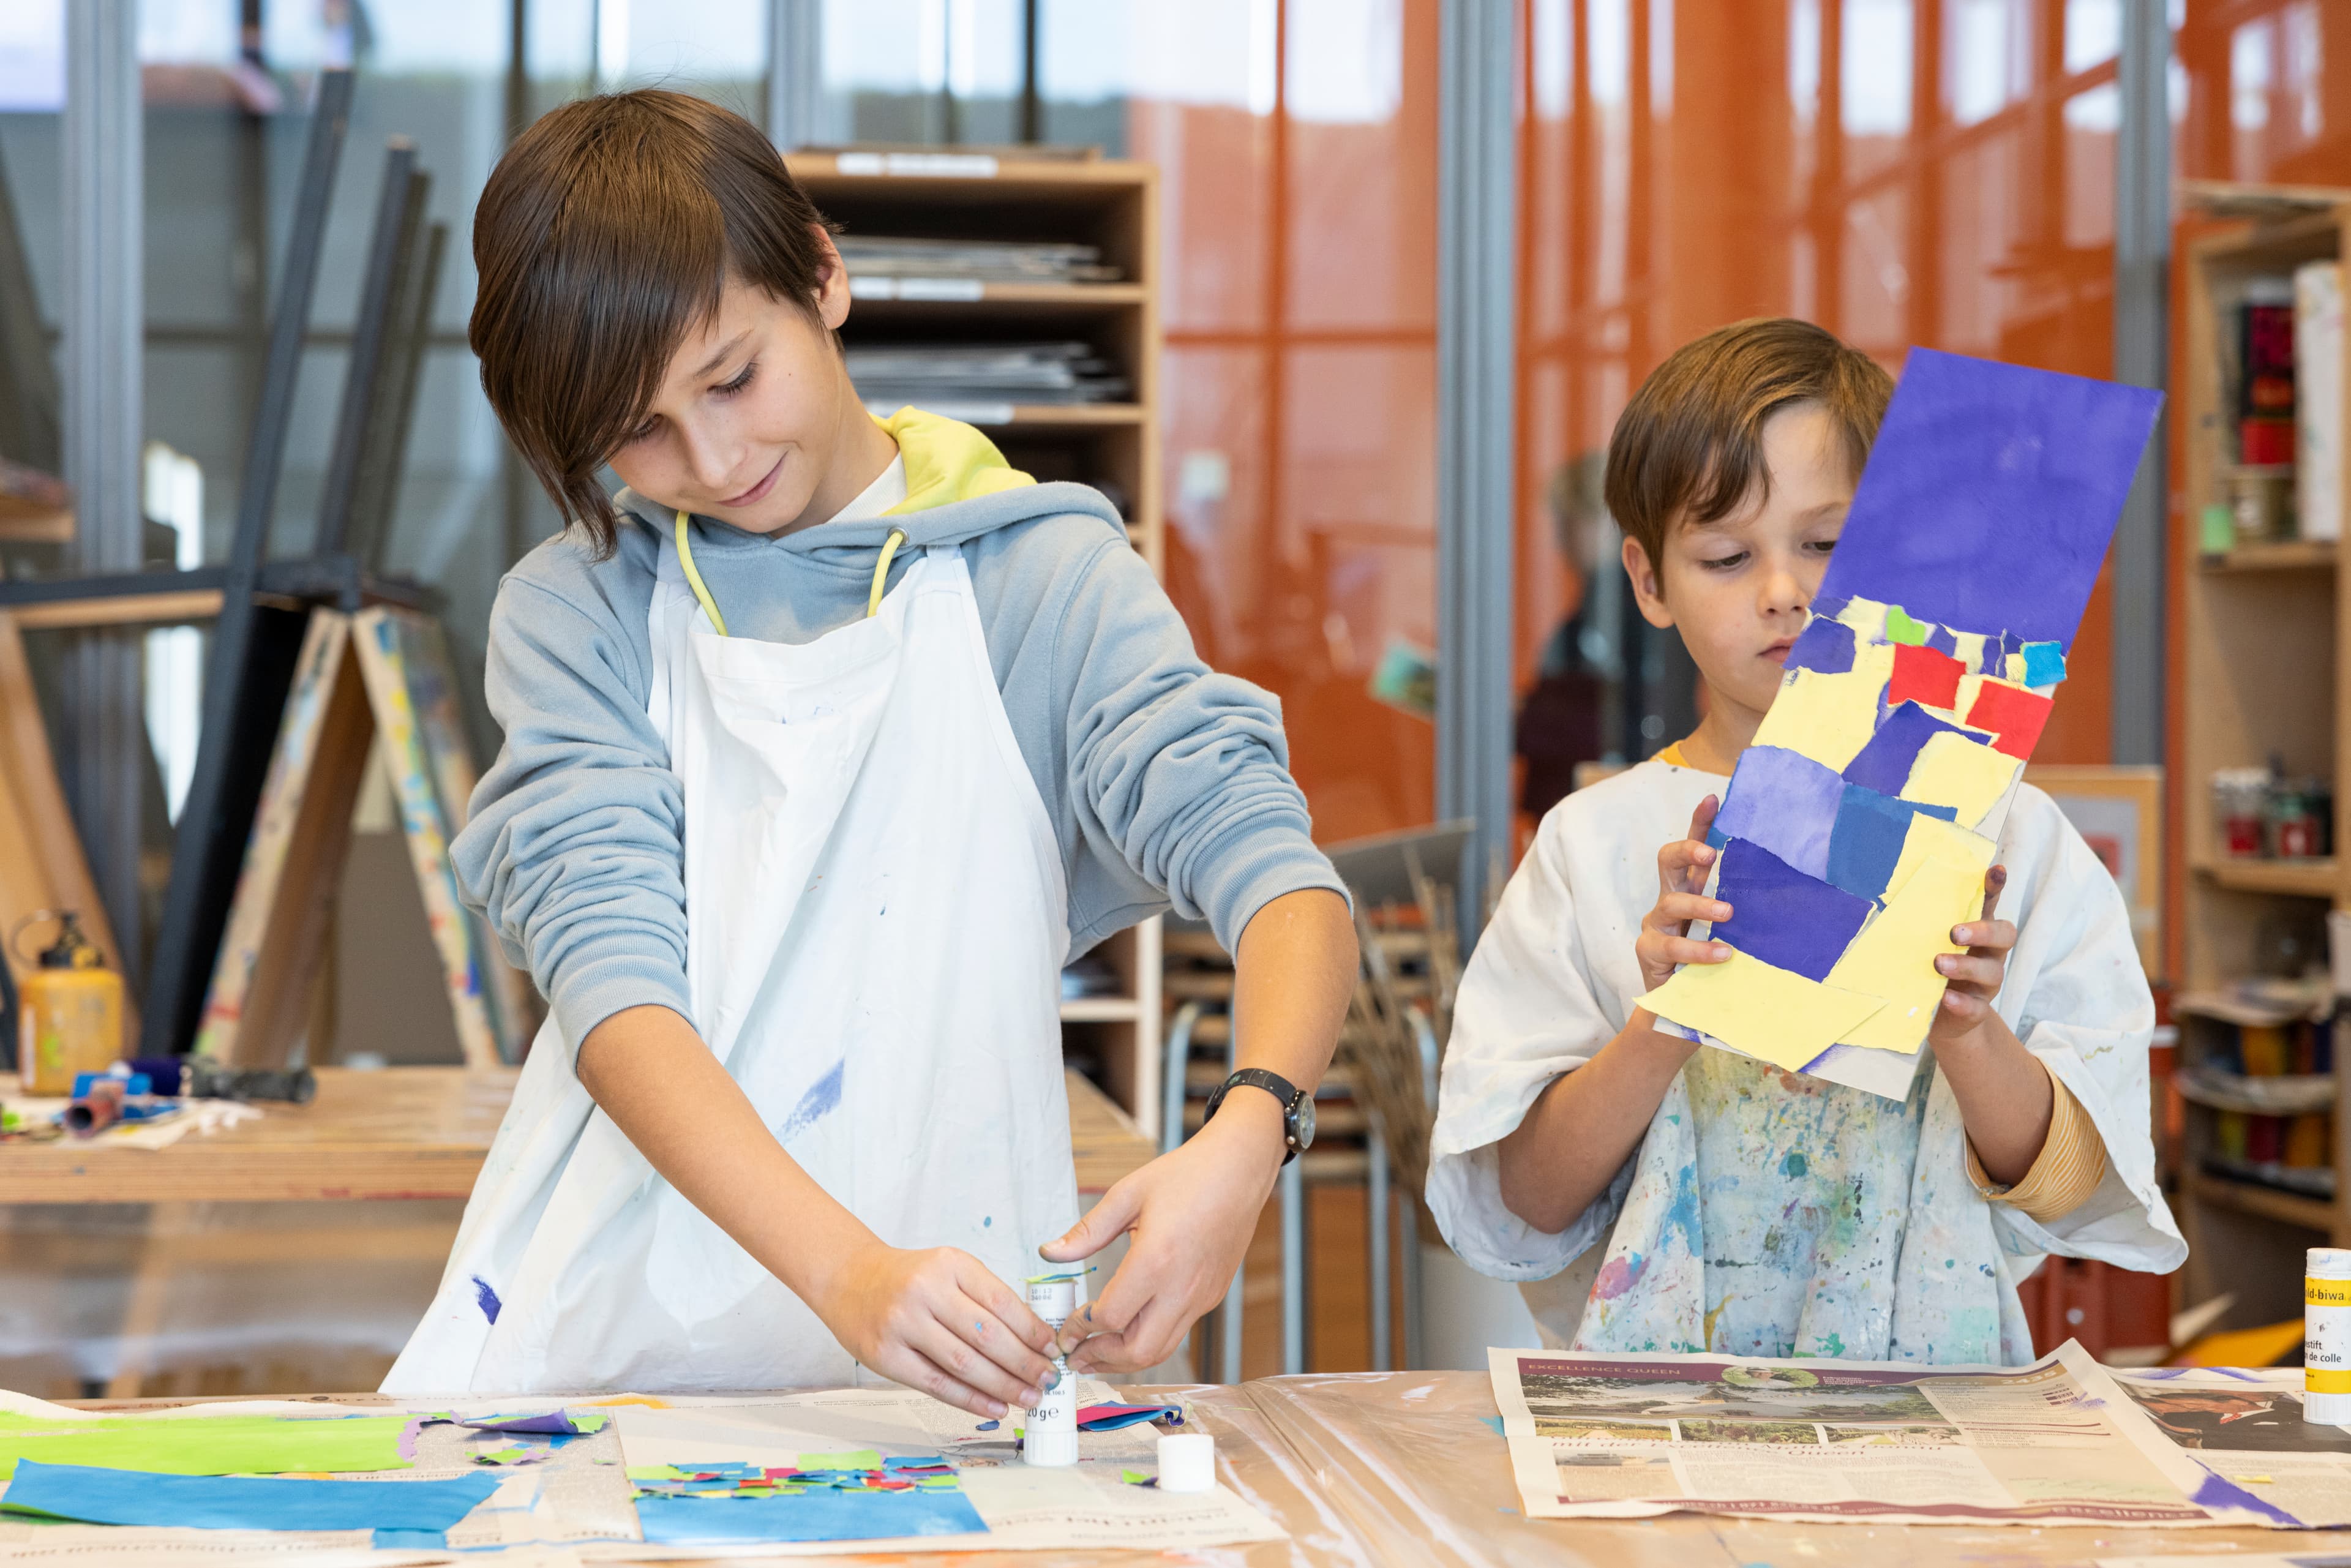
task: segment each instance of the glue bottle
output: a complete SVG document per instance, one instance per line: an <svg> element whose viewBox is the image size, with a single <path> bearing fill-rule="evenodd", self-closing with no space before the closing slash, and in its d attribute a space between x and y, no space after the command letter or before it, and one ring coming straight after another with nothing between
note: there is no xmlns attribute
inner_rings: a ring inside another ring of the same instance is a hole
<svg viewBox="0 0 2351 1568"><path fill-rule="evenodd" d="M2306 1252L2304 1418L2310 1423L2334 1426L2351 1425L2351 1249L2311 1248Z"/></svg>
<svg viewBox="0 0 2351 1568"><path fill-rule="evenodd" d="M1025 1418L1022 1453L1025 1462L1031 1466L1067 1467L1077 1463L1076 1380L1063 1357L1057 1356L1053 1363L1059 1381L1042 1395L1037 1406ZM1032 1280L1027 1283L1028 1304L1044 1323L1058 1333L1076 1307L1077 1278L1066 1275Z"/></svg>
<svg viewBox="0 0 2351 1568"><path fill-rule="evenodd" d="M26 918L11 935L11 946L31 924L54 918L61 926L55 942L31 960L37 967L19 984L19 1068L27 1094L68 1095L80 1072L105 1072L122 1052L123 984L120 977L103 967L103 954L81 933L77 911L42 911Z"/></svg>

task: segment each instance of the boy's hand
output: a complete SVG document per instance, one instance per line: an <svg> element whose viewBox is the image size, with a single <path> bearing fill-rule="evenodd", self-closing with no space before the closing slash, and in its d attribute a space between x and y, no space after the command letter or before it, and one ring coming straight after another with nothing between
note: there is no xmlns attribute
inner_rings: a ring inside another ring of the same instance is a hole
<svg viewBox="0 0 2351 1568"><path fill-rule="evenodd" d="M2003 865L1993 865L1987 873L1982 914L1977 921L1952 927L1951 940L1968 946L1965 954L1939 954L1935 960L1937 971L1947 978L1947 988L1930 1028L1929 1039L1938 1048L1962 1044L1990 1024L2001 1021L1992 1005L2003 982L2005 959L2018 939L2017 926L2011 922L1991 918L2008 875Z"/></svg>
<svg viewBox="0 0 2351 1568"><path fill-rule="evenodd" d="M859 1363L895 1381L984 1417L1002 1417L1011 1403L1032 1407L1056 1372L1049 1357L1054 1335L1020 1297L972 1256L956 1249L903 1249L875 1242L852 1253L833 1274L820 1300L811 1300L820 1316Z"/></svg>
<svg viewBox="0 0 2351 1568"><path fill-rule="evenodd" d="M1687 839L1668 843L1658 853L1660 894L1653 909L1642 920L1635 953L1646 990L1664 985L1680 963L1724 963L1733 952L1725 943L1692 940L1686 934L1692 920L1719 922L1731 918L1731 906L1704 895L1702 889L1719 852L1703 841L1719 809L1719 798L1710 794L1696 808Z"/></svg>
<svg viewBox="0 0 2351 1568"><path fill-rule="evenodd" d="M1281 1106L1269 1094L1250 1091L1228 1097L1216 1118L1186 1142L1123 1178L1065 1236L1040 1249L1049 1260L1070 1263L1092 1255L1123 1233L1134 1233L1130 1250L1096 1301L1081 1305L1061 1332L1060 1342L1073 1372L1125 1373L1156 1365L1169 1358L1201 1314L1221 1302L1256 1228L1283 1160Z"/></svg>

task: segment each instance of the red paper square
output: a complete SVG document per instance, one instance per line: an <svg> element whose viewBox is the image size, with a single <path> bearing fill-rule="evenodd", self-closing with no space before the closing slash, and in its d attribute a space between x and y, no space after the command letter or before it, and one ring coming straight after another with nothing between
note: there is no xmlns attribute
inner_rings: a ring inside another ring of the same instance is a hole
<svg viewBox="0 0 2351 1568"><path fill-rule="evenodd" d="M1889 709L1907 700L1915 700L1926 706L1949 710L1957 700L1959 684L1967 670L1959 661L1924 645L1897 644L1895 648L1895 662L1886 702Z"/></svg>
<svg viewBox="0 0 2351 1568"><path fill-rule="evenodd" d="M1965 720L1970 726L1996 733L1993 748L2021 759L2029 758L2053 707L2053 700L2020 687L1986 680Z"/></svg>

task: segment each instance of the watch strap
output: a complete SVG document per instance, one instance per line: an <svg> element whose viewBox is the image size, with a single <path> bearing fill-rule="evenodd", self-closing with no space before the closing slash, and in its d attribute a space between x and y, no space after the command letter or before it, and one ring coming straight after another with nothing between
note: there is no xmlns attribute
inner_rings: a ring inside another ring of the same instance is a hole
<svg viewBox="0 0 2351 1568"><path fill-rule="evenodd" d="M1303 1094L1297 1087L1280 1075L1265 1069L1247 1068L1233 1071L1212 1095L1204 1113L1203 1126L1215 1116L1231 1088L1243 1085L1257 1087L1272 1094L1282 1108L1285 1148L1284 1165L1295 1159L1299 1152L1296 1141L1297 1116L1296 1108Z"/></svg>

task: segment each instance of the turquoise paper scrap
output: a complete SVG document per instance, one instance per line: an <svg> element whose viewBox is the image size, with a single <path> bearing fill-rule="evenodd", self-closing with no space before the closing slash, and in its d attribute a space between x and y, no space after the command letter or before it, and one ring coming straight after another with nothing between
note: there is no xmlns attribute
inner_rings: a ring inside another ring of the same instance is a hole
<svg viewBox="0 0 2351 1568"><path fill-rule="evenodd" d="M0 1510L98 1524L286 1531L367 1530L445 1531L496 1490L501 1478L490 1473L443 1480L346 1480L193 1476L51 1464L20 1459Z"/></svg>

